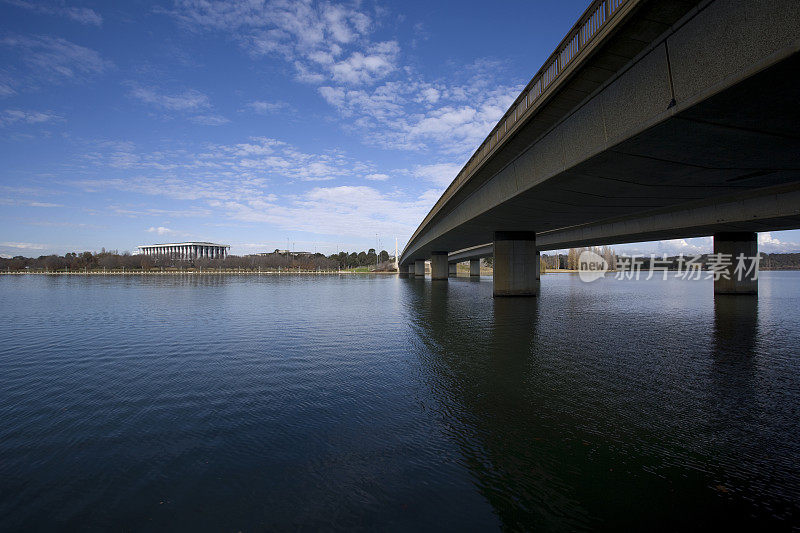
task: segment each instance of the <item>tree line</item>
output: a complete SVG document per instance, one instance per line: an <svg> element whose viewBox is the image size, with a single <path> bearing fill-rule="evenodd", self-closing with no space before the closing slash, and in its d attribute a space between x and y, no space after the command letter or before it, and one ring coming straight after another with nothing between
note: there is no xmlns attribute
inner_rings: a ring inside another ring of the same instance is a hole
<svg viewBox="0 0 800 533"><path fill-rule="evenodd" d="M17 256L9 258L0 258L0 271L13 272L28 271L71 272L106 270L148 270L162 268L176 269L199 268L261 270L329 270L361 268L378 271L394 271L394 261L386 250L377 251L371 248L367 251L353 252L341 252L327 256L321 253L303 254L281 253L277 250L271 253L239 256L230 254L224 258L197 258L190 260L184 260L175 255L166 254L153 256L123 252L102 250L98 252L67 253L62 256L55 254L32 257Z"/></svg>
<svg viewBox="0 0 800 533"><path fill-rule="evenodd" d="M275 251L267 254L238 256L230 254L223 259L198 258L190 261L167 255L154 256L102 250L97 252L68 253L62 256L54 254L41 256L35 258L20 256L9 258L0 258L0 271L10 272L31 271L66 272L109 270L147 270L159 268L185 269L192 268L242 269L247 270L328 270L364 268L373 271L395 271L394 260L385 249L378 252L371 248L367 251L355 252L341 252L327 256L321 253L293 255ZM550 269L580 269L579 260L582 251L589 249L604 259L612 269L616 267L617 255L611 247L575 248L555 255L541 254L541 265L544 271ZM761 253L760 270L800 270L800 253ZM672 269L679 269L679 256L667 257ZM642 269L649 269L650 256L638 257ZM704 267L708 261L708 254L699 255L698 263ZM492 266L492 257L484 259L487 266Z"/></svg>

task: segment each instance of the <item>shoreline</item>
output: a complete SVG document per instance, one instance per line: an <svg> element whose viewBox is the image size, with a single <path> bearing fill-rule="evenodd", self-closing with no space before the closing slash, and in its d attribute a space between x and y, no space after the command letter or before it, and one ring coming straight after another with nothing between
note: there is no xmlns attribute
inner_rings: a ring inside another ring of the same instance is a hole
<svg viewBox="0 0 800 533"><path fill-rule="evenodd" d="M208 271L116 271L58 272L17 272L0 271L0 275L5 276L158 276L163 275L167 276L184 275L188 276L201 275L311 275L389 275L408 276L408 273L399 273L395 271L282 271L218 271L210 270ZM540 275L555 274L578 274L580 270L560 269L543 271ZM780 272L799 271L800 269L759 269L765 272ZM493 276L493 271L481 272L481 276ZM464 273L459 273L460 275L449 277L470 277ZM668 272L679 272L676 270L668 270ZM615 273L618 271L608 271L608 273ZM429 272L424 276L429 278Z"/></svg>
<svg viewBox="0 0 800 533"><path fill-rule="evenodd" d="M29 275L48 276L136 276L144 275L145 276L154 275L300 275L320 275L359 274L384 275L388 274L397 275L397 272L379 272L337 271L249 271L216 271L212 270L206 271L119 271L53 272L0 272L0 275L12 276L16 275L23 276Z"/></svg>

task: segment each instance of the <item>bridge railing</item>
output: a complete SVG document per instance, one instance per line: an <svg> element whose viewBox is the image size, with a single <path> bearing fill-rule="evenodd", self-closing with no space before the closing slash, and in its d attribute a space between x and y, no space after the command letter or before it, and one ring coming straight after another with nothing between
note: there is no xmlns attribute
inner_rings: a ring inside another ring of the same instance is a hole
<svg viewBox="0 0 800 533"><path fill-rule="evenodd" d="M624 5L635 3L639 0L594 0L536 74L498 122L491 132L470 158L433 207L412 236L407 246L411 245L419 233L462 185L468 180L509 134L517 123L526 116L533 113L553 91L562 74L581 54L603 29L616 23Z"/></svg>

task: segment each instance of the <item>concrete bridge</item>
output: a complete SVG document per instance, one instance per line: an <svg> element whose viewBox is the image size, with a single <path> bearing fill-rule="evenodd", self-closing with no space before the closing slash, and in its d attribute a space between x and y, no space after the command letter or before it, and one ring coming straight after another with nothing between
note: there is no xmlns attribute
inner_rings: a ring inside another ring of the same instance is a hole
<svg viewBox="0 0 800 533"><path fill-rule="evenodd" d="M400 258L401 271L420 274L419 263L430 258L433 279L447 279L449 262L477 258L491 250L494 257L494 295L536 295L539 289L539 251L547 249L714 235L714 252L753 255L757 252L756 232L800 228L800 11L795 0L669 0L597 0L592 3L455 178L413 234ZM715 282L715 292L754 293L758 287L753 278L735 282Z"/></svg>

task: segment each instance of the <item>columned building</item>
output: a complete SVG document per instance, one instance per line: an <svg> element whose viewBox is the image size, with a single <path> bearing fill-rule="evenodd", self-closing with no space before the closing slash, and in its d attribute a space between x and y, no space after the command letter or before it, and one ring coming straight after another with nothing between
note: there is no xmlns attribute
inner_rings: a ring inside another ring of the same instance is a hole
<svg viewBox="0 0 800 533"><path fill-rule="evenodd" d="M216 259L220 258L224 259L228 254L229 245L211 243L209 242L186 242L182 243L170 243L138 246L141 255L155 257L168 257L180 260L192 260L200 258Z"/></svg>

